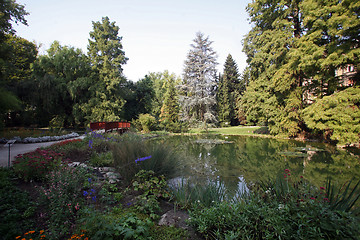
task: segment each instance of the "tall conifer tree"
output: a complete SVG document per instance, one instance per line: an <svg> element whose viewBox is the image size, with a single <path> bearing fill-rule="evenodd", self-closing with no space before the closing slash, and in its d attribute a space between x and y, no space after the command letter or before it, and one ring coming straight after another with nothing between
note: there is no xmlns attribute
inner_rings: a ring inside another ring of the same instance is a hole
<svg viewBox="0 0 360 240"><path fill-rule="evenodd" d="M217 84L216 81L216 73L217 57L216 53L211 46L212 42L208 37L204 37L203 33L198 32L191 45L192 49L188 53L187 58L185 62L183 80L182 84L179 86L181 90L180 100L182 109L183 116L186 120L205 123L208 122L216 122L215 109L216 100L215 93Z"/></svg>
<svg viewBox="0 0 360 240"><path fill-rule="evenodd" d="M220 122L227 122L232 125L237 125L238 123L236 115L236 102L239 95L243 93L244 89L244 85L240 81L237 66L230 53L225 61L224 70L224 74L219 78L218 94L217 98L218 102L218 116Z"/></svg>
<svg viewBox="0 0 360 240"><path fill-rule="evenodd" d="M161 108L160 121L162 123L166 126L174 124L178 122L179 118L179 104L177 94L178 96L174 83L175 82L171 80L167 82L167 90L164 96L164 99L163 104Z"/></svg>
<svg viewBox="0 0 360 240"><path fill-rule="evenodd" d="M118 36L119 27L115 25L115 22L110 22L109 17L103 17L101 22L93 22L93 31L90 32L90 36L88 48L88 54L94 69L97 73L98 81L89 89L93 93L92 97L87 104L83 106L83 110L88 112L88 120L93 121L115 121L120 119L121 111L124 104L124 100L120 95L121 84L125 84L126 80L122 73L122 65L126 64L127 60L121 41L123 38Z"/></svg>

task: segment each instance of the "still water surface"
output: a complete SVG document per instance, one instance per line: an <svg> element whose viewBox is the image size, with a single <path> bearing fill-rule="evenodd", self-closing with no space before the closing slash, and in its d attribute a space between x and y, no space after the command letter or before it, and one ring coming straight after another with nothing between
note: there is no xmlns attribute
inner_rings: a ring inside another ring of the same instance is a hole
<svg viewBox="0 0 360 240"><path fill-rule="evenodd" d="M171 136L156 140L173 146L182 156L182 161L179 171L179 176L195 178L199 181L205 182L209 180L215 180L223 182L228 190L246 189L253 182L264 180L273 179L279 174L283 174L285 169L289 169L291 174L290 178L297 181L302 176L318 187L323 186L329 177L333 181L341 184L354 178L360 180L360 157L349 152L332 146L314 142L305 142L290 140L283 140L268 138L241 136L201 135L194 135L192 136Z"/></svg>

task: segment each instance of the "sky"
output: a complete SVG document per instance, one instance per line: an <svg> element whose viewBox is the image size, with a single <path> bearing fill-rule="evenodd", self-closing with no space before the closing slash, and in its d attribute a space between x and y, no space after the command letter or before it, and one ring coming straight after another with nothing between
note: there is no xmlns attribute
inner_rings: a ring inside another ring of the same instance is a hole
<svg viewBox="0 0 360 240"><path fill-rule="evenodd" d="M231 54L238 66L239 74L246 66L246 57L242 50L242 41L244 37L250 30L250 26L245 8L252 0L143 0L33 0L15 0L20 4L25 5L25 10L30 13L26 17L29 26L12 24L18 35L30 41L35 41L37 45L41 44L40 53L44 55L53 41L58 40L62 46L70 46L82 49L83 53L87 53L89 33L93 28L92 23L99 21L106 16L120 28L118 35L122 37L123 50L125 51L125 56L129 58L127 64L123 66L124 74L128 80L137 81L150 72L162 72L166 70L178 76L182 76L185 61L197 32L201 32L213 42L212 46L218 57L218 71L222 73L227 55Z"/></svg>

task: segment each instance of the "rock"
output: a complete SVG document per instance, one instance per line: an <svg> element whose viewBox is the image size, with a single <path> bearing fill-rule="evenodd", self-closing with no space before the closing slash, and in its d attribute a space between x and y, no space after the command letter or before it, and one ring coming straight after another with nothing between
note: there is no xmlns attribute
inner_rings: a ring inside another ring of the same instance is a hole
<svg viewBox="0 0 360 240"><path fill-rule="evenodd" d="M164 225L178 227L185 229L187 229L190 227L186 224L185 220L189 219L189 216L187 212L186 211L178 210L180 211L169 210L169 211L162 215L160 221L159 219L158 225Z"/></svg>
<svg viewBox="0 0 360 240"><path fill-rule="evenodd" d="M105 173L110 172L114 172L115 170L115 168L109 167L102 167L98 169L100 170L98 171Z"/></svg>
<svg viewBox="0 0 360 240"><path fill-rule="evenodd" d="M120 178L120 174L118 173L112 172L108 172L104 175L108 178L111 179L119 179Z"/></svg>
<svg viewBox="0 0 360 240"><path fill-rule="evenodd" d="M76 167L80 165L80 162L71 162L73 163L69 163L68 166L72 167Z"/></svg>

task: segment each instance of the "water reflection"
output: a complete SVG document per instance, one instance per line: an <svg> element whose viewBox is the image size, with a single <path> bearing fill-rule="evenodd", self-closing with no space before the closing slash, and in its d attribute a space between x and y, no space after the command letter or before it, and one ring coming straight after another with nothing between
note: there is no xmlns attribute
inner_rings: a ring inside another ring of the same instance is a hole
<svg viewBox="0 0 360 240"><path fill-rule="evenodd" d="M305 142L265 138L238 136L219 136L213 135L205 137L211 141L196 141L204 138L204 136L172 136L162 140L172 145L185 156L182 164L183 168L179 170L179 176L195 179L200 182L213 181L219 181L223 182L229 191L241 190L248 191L249 184L259 181L274 178L286 169L290 169L292 178L296 180L302 176L319 187L324 185L327 179L331 178L333 182L343 183L353 178L360 179L360 160L359 156L351 154L347 151L338 149L332 146L313 142ZM220 143L213 140L224 140L232 142L230 143ZM309 149L299 154L294 154L302 148Z"/></svg>

